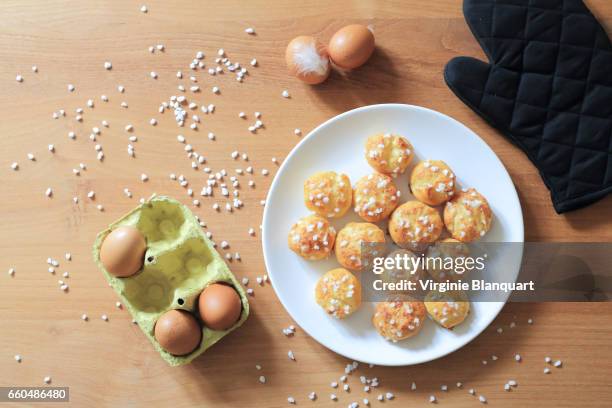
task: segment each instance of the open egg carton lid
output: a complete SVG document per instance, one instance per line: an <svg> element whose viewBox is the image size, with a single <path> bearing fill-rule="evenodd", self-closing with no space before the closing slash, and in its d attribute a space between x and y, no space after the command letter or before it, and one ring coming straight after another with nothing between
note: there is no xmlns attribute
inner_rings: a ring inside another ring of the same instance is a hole
<svg viewBox="0 0 612 408"><path fill-rule="evenodd" d="M186 206L171 198L154 194L147 200L113 223L97 235L93 248L94 261L143 332L168 364L175 366L187 364L229 333L243 324L249 314L249 305L246 293L212 243L204 234L195 216ZM106 236L116 227L131 226L136 228L144 235L147 245L142 269L133 276L122 278L114 276L107 271L100 260L100 248ZM201 325L202 337L200 344L195 350L185 356L177 356L169 353L162 348L154 337L155 323L160 316L172 309L184 310L193 314ZM209 284L220 282L231 285L238 293L243 306L239 320L227 330L212 330L203 325L198 312L197 301L199 295Z"/></svg>

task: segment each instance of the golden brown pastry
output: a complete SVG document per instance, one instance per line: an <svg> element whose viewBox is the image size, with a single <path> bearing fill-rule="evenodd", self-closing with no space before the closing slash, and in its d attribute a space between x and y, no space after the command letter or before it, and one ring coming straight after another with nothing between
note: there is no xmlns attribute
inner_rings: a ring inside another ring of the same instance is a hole
<svg viewBox="0 0 612 408"><path fill-rule="evenodd" d="M462 291L450 291L444 292L430 291L425 298L425 306L430 317L441 326L448 329L452 329L463 322L470 312L470 303L466 294Z"/></svg>
<svg viewBox="0 0 612 408"><path fill-rule="evenodd" d="M404 302L396 301L391 302L382 302L377 304L372 320L373 325L381 336L387 340L395 342L412 337L419 333L425 321L426 313L425 307L422 302L414 301L408 301Z"/></svg>
<svg viewBox="0 0 612 408"><path fill-rule="evenodd" d="M455 175L447 164L440 160L426 160L418 163L413 170L410 179L410 185L411 191L417 200L429 205L434 206L441 204L447 201L454 195L456 182Z"/></svg>
<svg viewBox="0 0 612 408"><path fill-rule="evenodd" d="M396 283L403 280L414 281L418 286L418 280L425 278L425 271L422 266L423 263L411 262L411 258L416 261L419 258L412 252L405 249L398 249L388 254L386 258L395 260L394 261L391 268L384 268L384 270L380 277L383 282L391 282ZM398 256L400 260L399 265L396 261Z"/></svg>
<svg viewBox="0 0 612 408"><path fill-rule="evenodd" d="M408 140L401 136L388 133L376 134L369 137L366 142L365 147L365 155L366 159L372 168L381 173L393 176L396 176L404 172L412 160L414 155L412 146Z"/></svg>
<svg viewBox="0 0 612 408"><path fill-rule="evenodd" d="M343 268L337 268L326 272L318 281L315 288L315 298L317 303L329 314L339 319L344 319L358 309L361 304L361 285L359 280L350 272Z"/></svg>
<svg viewBox="0 0 612 408"><path fill-rule="evenodd" d="M440 282L449 281L456 281L465 277L468 271L453 267L458 263L456 258L465 258L470 255L470 251L468 245L452 238L448 238L437 242L428 248L425 257L429 258L427 271L435 280Z"/></svg>
<svg viewBox="0 0 612 408"><path fill-rule="evenodd" d="M309 177L304 183L304 201L307 208L321 216L331 218L337 218L343 216L351 206L352 198L352 190L350 181L347 175L330 171L316 173Z"/></svg>
<svg viewBox="0 0 612 408"><path fill-rule="evenodd" d="M309 215L298 220L291 228L288 237L288 247L306 260L320 260L328 257L333 248L336 236L336 232L333 226L331 226L328 220L318 215Z"/></svg>
<svg viewBox="0 0 612 408"><path fill-rule="evenodd" d="M472 188L459 191L446 205L444 209L444 222L452 237L463 242L472 242L484 236L489 230L491 226L493 214L488 202L479 192Z"/></svg>
<svg viewBox="0 0 612 408"><path fill-rule="evenodd" d="M338 262L347 269L357 271L363 268L365 262L367 262L374 256L383 256L379 251L383 245L366 245L369 243L385 244L385 235L384 231L374 224L368 223L359 223L353 222L348 224L338 232L335 251ZM362 244L364 244L364 250L368 250L368 253L362 253Z"/></svg>
<svg viewBox="0 0 612 408"><path fill-rule="evenodd" d="M360 217L369 222L378 222L387 218L398 205L400 193L390 176L374 173L360 178L356 183L354 189L354 199L355 211Z"/></svg>
<svg viewBox="0 0 612 408"><path fill-rule="evenodd" d="M423 249L422 247L434 242L439 238L443 228L443 224L439 214L436 210L418 201L409 201L398 207L392 214L389 223L389 230L391 237L396 244L401 247L410 247L416 249Z"/></svg>

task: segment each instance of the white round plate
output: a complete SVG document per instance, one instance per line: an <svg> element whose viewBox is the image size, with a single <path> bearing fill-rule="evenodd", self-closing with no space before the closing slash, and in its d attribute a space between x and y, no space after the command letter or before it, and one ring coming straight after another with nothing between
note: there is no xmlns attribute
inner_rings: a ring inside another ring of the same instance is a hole
<svg viewBox="0 0 612 408"><path fill-rule="evenodd" d="M522 211L515 188L504 166L487 144L468 128L455 120L438 112L417 106L397 104L385 104L362 107L339 115L327 121L308 134L290 153L278 171L268 195L263 218L263 248L266 266L274 288L282 304L298 325L317 341L335 352L354 360L377 365L411 365L433 360L460 348L478 335L492 322L503 306L504 302L472 302L472 310L466 321L452 331L441 328L432 321L428 321L418 335L411 339L396 343L385 341L375 330L371 323L374 304L365 302L358 311L344 320L338 320L327 315L314 301L314 289L317 279L328 270L339 266L333 255L328 260L309 262L296 255L287 246L288 231L293 223L309 213L303 202L303 183L313 172L329 170L346 173L353 183L359 178L372 172L364 157L364 142L373 133L388 132L403 135L413 144L416 156L407 172L395 181L402 194L402 201L413 199L408 190L408 175L416 162L427 158L444 160L454 171L460 186L475 188L487 197L494 214L492 228L482 241L492 242L524 242ZM520 267L522 248L519 254L504 259L503 275L507 281L515 281ZM331 222L338 230L348 222L359 220L351 210L348 215Z"/></svg>

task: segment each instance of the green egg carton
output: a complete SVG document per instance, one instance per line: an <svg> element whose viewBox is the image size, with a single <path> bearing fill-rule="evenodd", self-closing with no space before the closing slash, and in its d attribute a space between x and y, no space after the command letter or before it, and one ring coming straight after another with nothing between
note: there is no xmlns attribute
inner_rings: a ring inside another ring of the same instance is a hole
<svg viewBox="0 0 612 408"><path fill-rule="evenodd" d="M165 361L174 366L187 364L229 333L242 325L249 315L249 305L245 291L233 275L224 260L214 248L212 242L206 237L193 213L184 205L169 197L153 195L149 200L134 209L98 234L93 247L93 256L95 262L141 329ZM155 323L160 316L171 309L181 309L193 313L200 322L197 304L198 295L209 285L216 282L222 282L232 285L238 293L242 302L242 312L239 320L230 329L222 331L211 330L202 324L202 339L200 345L190 354L183 356L176 356L167 352L159 345L154 336ZM114 229L121 226L133 226L140 230L146 239L147 246L142 270L130 277L118 278L107 272L100 260L100 247L106 236Z"/></svg>

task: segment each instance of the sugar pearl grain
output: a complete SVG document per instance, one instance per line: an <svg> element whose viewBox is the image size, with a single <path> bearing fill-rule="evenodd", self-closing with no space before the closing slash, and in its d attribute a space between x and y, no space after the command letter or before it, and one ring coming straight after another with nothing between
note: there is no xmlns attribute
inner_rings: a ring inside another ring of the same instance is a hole
<svg viewBox="0 0 612 408"><path fill-rule="evenodd" d="M249 27L245 29L245 33L249 34L250 35L254 35L255 33L255 32L254 28L250 27Z"/></svg>
<svg viewBox="0 0 612 408"><path fill-rule="evenodd" d="M289 98L290 96L289 92L287 90L283 90L281 94L283 98Z"/></svg>
<svg viewBox="0 0 612 408"><path fill-rule="evenodd" d="M44 382L44 383L49 384L53 381L52 380L50 376L47 376L43 378Z"/></svg>
<svg viewBox="0 0 612 408"><path fill-rule="evenodd" d="M110 61L106 61L105 63L104 61L104 68L107 70L111 70L112 68L112 63Z"/></svg>

